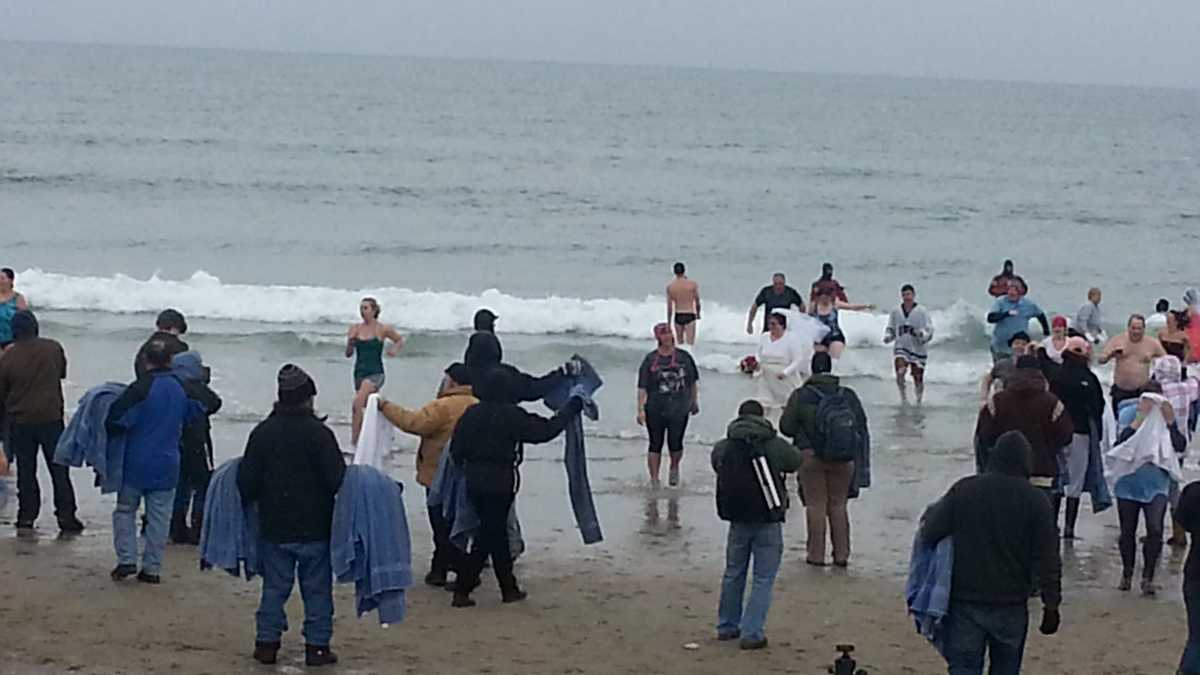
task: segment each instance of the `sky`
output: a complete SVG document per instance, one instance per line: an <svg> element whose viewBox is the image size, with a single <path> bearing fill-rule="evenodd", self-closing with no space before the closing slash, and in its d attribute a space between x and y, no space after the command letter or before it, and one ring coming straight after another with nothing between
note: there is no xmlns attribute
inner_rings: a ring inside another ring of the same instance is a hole
<svg viewBox="0 0 1200 675"><path fill-rule="evenodd" d="M900 75L905 76L1200 88L1200 0L740 0L250 0L0 0L0 39L250 49L303 52L389 54L434 57Z"/></svg>

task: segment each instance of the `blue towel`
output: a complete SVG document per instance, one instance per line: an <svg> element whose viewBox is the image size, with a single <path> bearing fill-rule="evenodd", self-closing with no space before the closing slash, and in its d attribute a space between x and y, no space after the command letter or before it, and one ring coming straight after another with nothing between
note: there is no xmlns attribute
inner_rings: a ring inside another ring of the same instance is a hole
<svg viewBox="0 0 1200 675"><path fill-rule="evenodd" d="M1102 444L1103 430L1101 425L1094 419L1090 423L1089 457L1084 486L1084 491L1090 495L1092 506L1094 513L1099 513L1113 506L1113 499L1104 472L1104 467L1102 455ZM1106 410L1103 414L1107 414Z"/></svg>
<svg viewBox="0 0 1200 675"><path fill-rule="evenodd" d="M919 533L914 540L906 589L906 601L909 614L913 616L917 631L934 645L939 652L944 655L945 640L944 629L944 620L949 610L953 570L954 553L952 537L945 537L934 547L926 546Z"/></svg>
<svg viewBox="0 0 1200 675"><path fill-rule="evenodd" d="M380 624L400 623L405 618L405 589L412 585L410 536L402 495L402 486L378 470L368 465L350 465L347 469L335 503L331 541L331 556L334 575L340 583L355 582L357 616L377 609Z"/></svg>
<svg viewBox="0 0 1200 675"><path fill-rule="evenodd" d="M465 475L462 470L452 458L451 442L441 455L437 471L427 494L426 507L435 510L440 509L446 522L451 528L450 540L455 546L464 551L469 550L470 543L479 527L480 521L467 495Z"/></svg>
<svg viewBox="0 0 1200 675"><path fill-rule="evenodd" d="M569 421L565 429L564 462L568 479L568 491L574 515L584 543L591 544L602 541L603 537L595 507L587 471L587 463L581 414ZM604 383L591 365L582 357L575 355L572 359L580 364L580 372L576 376L565 378L560 386L548 393L544 400L545 405L556 411L566 404L571 398L578 397L584 402L583 415L594 421L599 418L599 410L592 398L594 394Z"/></svg>
<svg viewBox="0 0 1200 675"><path fill-rule="evenodd" d="M207 491L199 549L201 569L219 568L236 577L244 574L246 581L256 577L258 564L257 551L259 534L257 508L254 504L247 509L243 507L237 480L241 458L235 458L224 463L213 472Z"/></svg>
<svg viewBox="0 0 1200 675"><path fill-rule="evenodd" d="M90 389L81 397L74 415L60 438L54 453L54 463L79 468L86 462L96 473L96 485L100 487L102 494L117 492L122 487L125 449L125 434L108 435L106 420L110 407L126 389L125 384L110 382Z"/></svg>

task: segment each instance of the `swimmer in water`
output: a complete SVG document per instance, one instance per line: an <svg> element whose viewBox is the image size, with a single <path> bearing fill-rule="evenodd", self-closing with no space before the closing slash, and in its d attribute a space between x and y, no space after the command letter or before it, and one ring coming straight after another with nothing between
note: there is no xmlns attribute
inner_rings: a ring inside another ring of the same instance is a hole
<svg viewBox="0 0 1200 675"><path fill-rule="evenodd" d="M832 289L828 286L818 289L816 300L813 306L813 316L831 330L815 347L816 352L828 352L832 359L839 359L845 349L846 339L840 327L839 316L839 310L856 311L869 311L875 309L875 305L867 304L852 304L836 298Z"/></svg>
<svg viewBox="0 0 1200 675"><path fill-rule="evenodd" d="M666 287L667 307L667 321L674 326L677 344L694 346L697 327L697 323L700 319L700 297L697 283L687 277L684 263L678 261L674 266L675 279Z"/></svg>

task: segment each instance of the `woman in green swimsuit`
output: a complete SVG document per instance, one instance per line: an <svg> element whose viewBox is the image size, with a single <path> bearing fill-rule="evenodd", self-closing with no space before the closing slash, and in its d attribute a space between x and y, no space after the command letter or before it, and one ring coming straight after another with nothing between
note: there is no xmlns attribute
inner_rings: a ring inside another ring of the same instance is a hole
<svg viewBox="0 0 1200 675"><path fill-rule="evenodd" d="M382 389L385 379L383 360L386 341L390 339L393 344L385 350L389 357L395 357L404 346L404 337L393 327L378 321L381 309L375 298L367 297L360 302L361 323L351 326L348 333L345 356L356 358L353 372L355 395L352 407L352 444L357 445L363 419L363 415L368 397Z"/></svg>

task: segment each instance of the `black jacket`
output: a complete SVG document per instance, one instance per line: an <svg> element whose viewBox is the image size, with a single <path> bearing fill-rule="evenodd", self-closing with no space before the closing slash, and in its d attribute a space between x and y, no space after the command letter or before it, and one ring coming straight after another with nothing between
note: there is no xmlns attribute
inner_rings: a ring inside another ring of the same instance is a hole
<svg viewBox="0 0 1200 675"><path fill-rule="evenodd" d="M1096 429L1102 429L1103 416L1106 407L1101 384L1095 374L1084 364L1066 360L1062 366L1056 369L1050 382L1050 390L1063 404L1072 421L1075 434L1088 435L1092 424L1096 424Z"/></svg>
<svg viewBox="0 0 1200 675"><path fill-rule="evenodd" d="M258 502L261 535L272 543L298 543L330 540L334 498L342 483L345 467L339 444L331 430L308 409L283 408L277 405L276 409L251 432L239 471L238 487L245 503Z"/></svg>
<svg viewBox="0 0 1200 675"><path fill-rule="evenodd" d="M150 343L156 340L162 340L166 345L168 355L171 357L190 350L188 344L172 333L157 331L141 346L135 356L134 367L135 379L141 378L148 370L145 360L144 355Z"/></svg>
<svg viewBox="0 0 1200 675"><path fill-rule="evenodd" d="M518 487L518 468L523 460L523 443L548 443L561 433L569 420L580 412L582 403L575 397L551 418L545 418L528 412L516 403L516 394L513 390L514 377L506 368L494 368L472 387L480 402L466 410L456 426L450 445L451 457L464 468L468 491L489 494L516 494Z"/></svg>
<svg viewBox="0 0 1200 675"><path fill-rule="evenodd" d="M1200 548L1197 544L1195 538L1200 536L1200 482L1191 482L1181 492L1179 503L1175 510L1175 516L1183 526L1193 537L1192 545L1189 550L1184 569L1185 583L1194 582L1200 582Z"/></svg>
<svg viewBox="0 0 1200 675"><path fill-rule="evenodd" d="M827 395L836 393L841 386L839 377L831 374L824 373L814 375L801 387L792 392L781 416L779 429L782 434L793 438L794 445L801 450L814 449L814 440L816 436L816 414L820 401L816 389ZM848 387L844 387L846 397L858 423L860 432L868 447L870 443L868 420L865 411L856 393Z"/></svg>
<svg viewBox="0 0 1200 675"><path fill-rule="evenodd" d="M208 413L197 421L187 425L183 429L181 439L181 473L195 477L205 476L213 471L213 443L211 435L210 416L217 413L222 405L222 400L205 382L185 382L185 390L189 392L190 397L201 402Z"/></svg>
<svg viewBox="0 0 1200 675"><path fill-rule="evenodd" d="M953 486L942 499L929 508L922 523L921 538L931 547L946 536L954 536L954 564L951 598L956 601L995 605L1025 605L1030 597L1034 581L1038 582L1043 602L1048 608L1057 608L1061 600L1061 561L1058 549L1058 536L1049 500L1043 492L1029 483L1033 452L1021 432L1013 431L1003 435L992 449L988 473L962 479Z"/></svg>
<svg viewBox="0 0 1200 675"><path fill-rule="evenodd" d="M503 357L502 347L498 338L493 332L484 330L474 332L469 339L468 345L464 355L464 364L482 374L492 367L501 364Z"/></svg>

